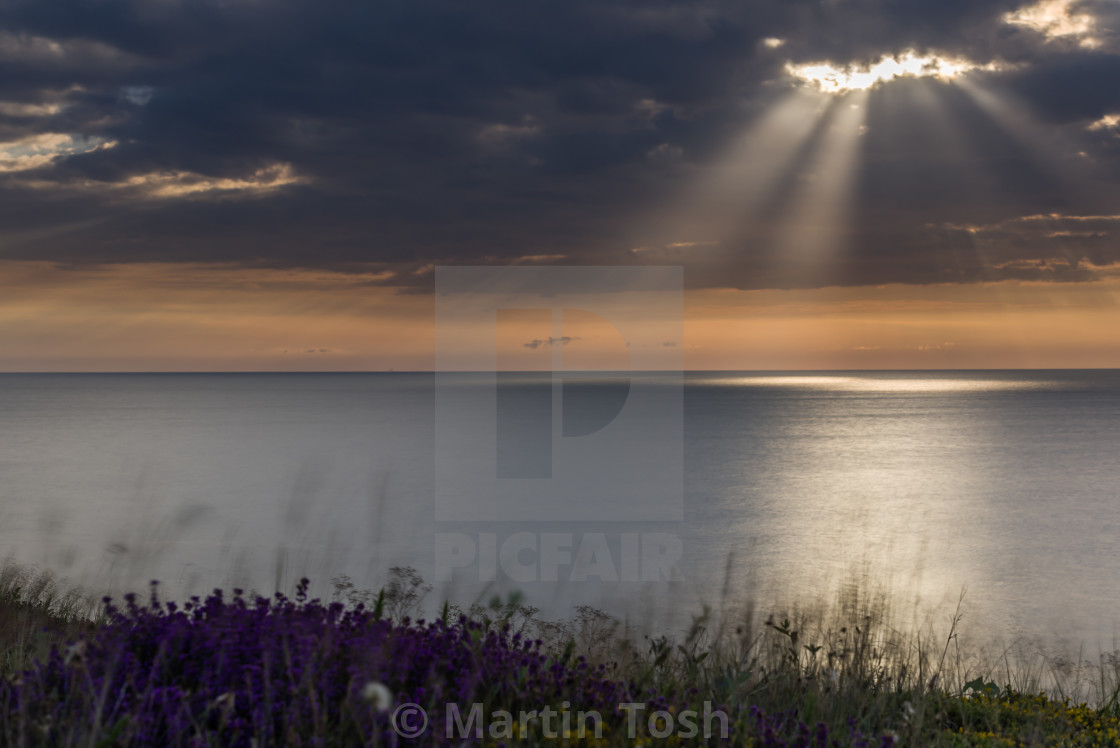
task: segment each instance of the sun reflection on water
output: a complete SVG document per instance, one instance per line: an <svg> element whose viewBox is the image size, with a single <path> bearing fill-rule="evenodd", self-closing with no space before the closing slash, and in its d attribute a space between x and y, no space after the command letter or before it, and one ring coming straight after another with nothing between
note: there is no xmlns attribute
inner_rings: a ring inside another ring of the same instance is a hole
<svg viewBox="0 0 1120 748"><path fill-rule="evenodd" d="M749 375L751 376L718 377L696 381L689 384L755 387L790 387L816 389L824 391L849 392L917 393L959 393L1035 389L1054 386L1054 383L1032 380L956 378L893 378L823 375L791 375L787 376Z"/></svg>

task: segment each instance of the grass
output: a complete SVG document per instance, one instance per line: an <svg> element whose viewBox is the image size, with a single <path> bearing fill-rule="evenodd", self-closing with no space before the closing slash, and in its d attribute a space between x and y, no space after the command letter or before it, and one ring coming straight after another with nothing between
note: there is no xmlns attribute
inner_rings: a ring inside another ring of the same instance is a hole
<svg viewBox="0 0 1120 748"><path fill-rule="evenodd" d="M54 645L93 631L97 606L94 600L80 590L62 584L52 573L6 561L0 564L0 677L10 677L47 656Z"/></svg>
<svg viewBox="0 0 1120 748"><path fill-rule="evenodd" d="M291 597L217 594L178 605L161 601L155 586L148 598L96 604L49 575L8 563L0 569L0 745L19 746L497 745L565 745L702 744L744 746L1027 746L1120 745L1116 656L1091 666L1076 658L1046 658L1019 645L1001 648L993 657L960 641L961 608L920 624L899 625L887 595L873 593L867 584L848 584L830 601L775 610L751 604L701 612L678 638L642 636L593 608L578 608L568 621L548 621L516 597L461 609L447 603L428 621L417 619L430 588L412 569L396 568L384 590L360 591L345 577L336 578L330 601L308 600L306 582ZM602 714L600 734L549 737L540 719L508 728L493 716L546 708ZM703 713L705 703L728 714L728 735L707 740L675 734L660 739L644 716L661 710L680 727L687 712ZM477 702L489 718L480 738L443 735L442 717L447 702L458 703L464 715ZM432 715L432 726L413 741L392 731L393 708L414 701ZM619 710L619 703L641 704L634 737L628 733L633 710Z"/></svg>

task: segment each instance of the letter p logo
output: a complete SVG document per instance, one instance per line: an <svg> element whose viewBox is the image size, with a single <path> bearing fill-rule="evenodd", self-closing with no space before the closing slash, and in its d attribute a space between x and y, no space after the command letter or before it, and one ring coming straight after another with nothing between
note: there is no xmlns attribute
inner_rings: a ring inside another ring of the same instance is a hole
<svg viewBox="0 0 1120 748"><path fill-rule="evenodd" d="M436 519L442 521L586 520L675 521L683 518L682 369L682 269L667 267L605 268L441 267L436 273Z"/></svg>

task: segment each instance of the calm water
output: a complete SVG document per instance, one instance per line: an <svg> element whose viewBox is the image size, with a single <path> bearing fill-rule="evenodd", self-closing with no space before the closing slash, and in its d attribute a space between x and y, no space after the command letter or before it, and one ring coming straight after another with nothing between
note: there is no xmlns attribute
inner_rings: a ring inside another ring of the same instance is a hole
<svg viewBox="0 0 1120 748"><path fill-rule="evenodd" d="M1063 633L1111 644L1120 611L1120 372L690 373L684 383L684 521L569 528L574 531L673 533L682 542L681 579L668 586L643 583L527 585L535 603L560 615L571 602L590 601L617 613L662 616L666 621L746 590L809 599L858 572L950 611L964 585L973 620L1042 634ZM433 537L445 528L434 515L434 377L414 374L275 375L0 375L0 553L54 569L89 585L118 588L160 578L174 596L235 584L267 591L307 574L329 593L329 578L345 572L360 586L376 586L392 564L409 564L433 579ZM486 586L461 581L434 594L471 598Z"/></svg>

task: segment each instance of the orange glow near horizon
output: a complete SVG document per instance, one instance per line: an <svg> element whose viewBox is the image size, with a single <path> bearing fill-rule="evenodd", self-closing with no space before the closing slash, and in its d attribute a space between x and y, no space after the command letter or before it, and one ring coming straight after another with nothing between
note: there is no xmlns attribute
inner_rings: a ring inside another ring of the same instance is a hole
<svg viewBox="0 0 1120 748"><path fill-rule="evenodd" d="M433 363L432 296L377 285L385 274L146 264L92 268L61 268L42 263L0 263L0 371L426 371ZM1022 368L1120 368L1120 277L1079 284L1004 282L993 284L828 288L799 291L694 290L685 293L684 362L689 370L776 370ZM566 346L566 355L586 366L595 359L576 339ZM516 334L509 344L532 354Z"/></svg>

